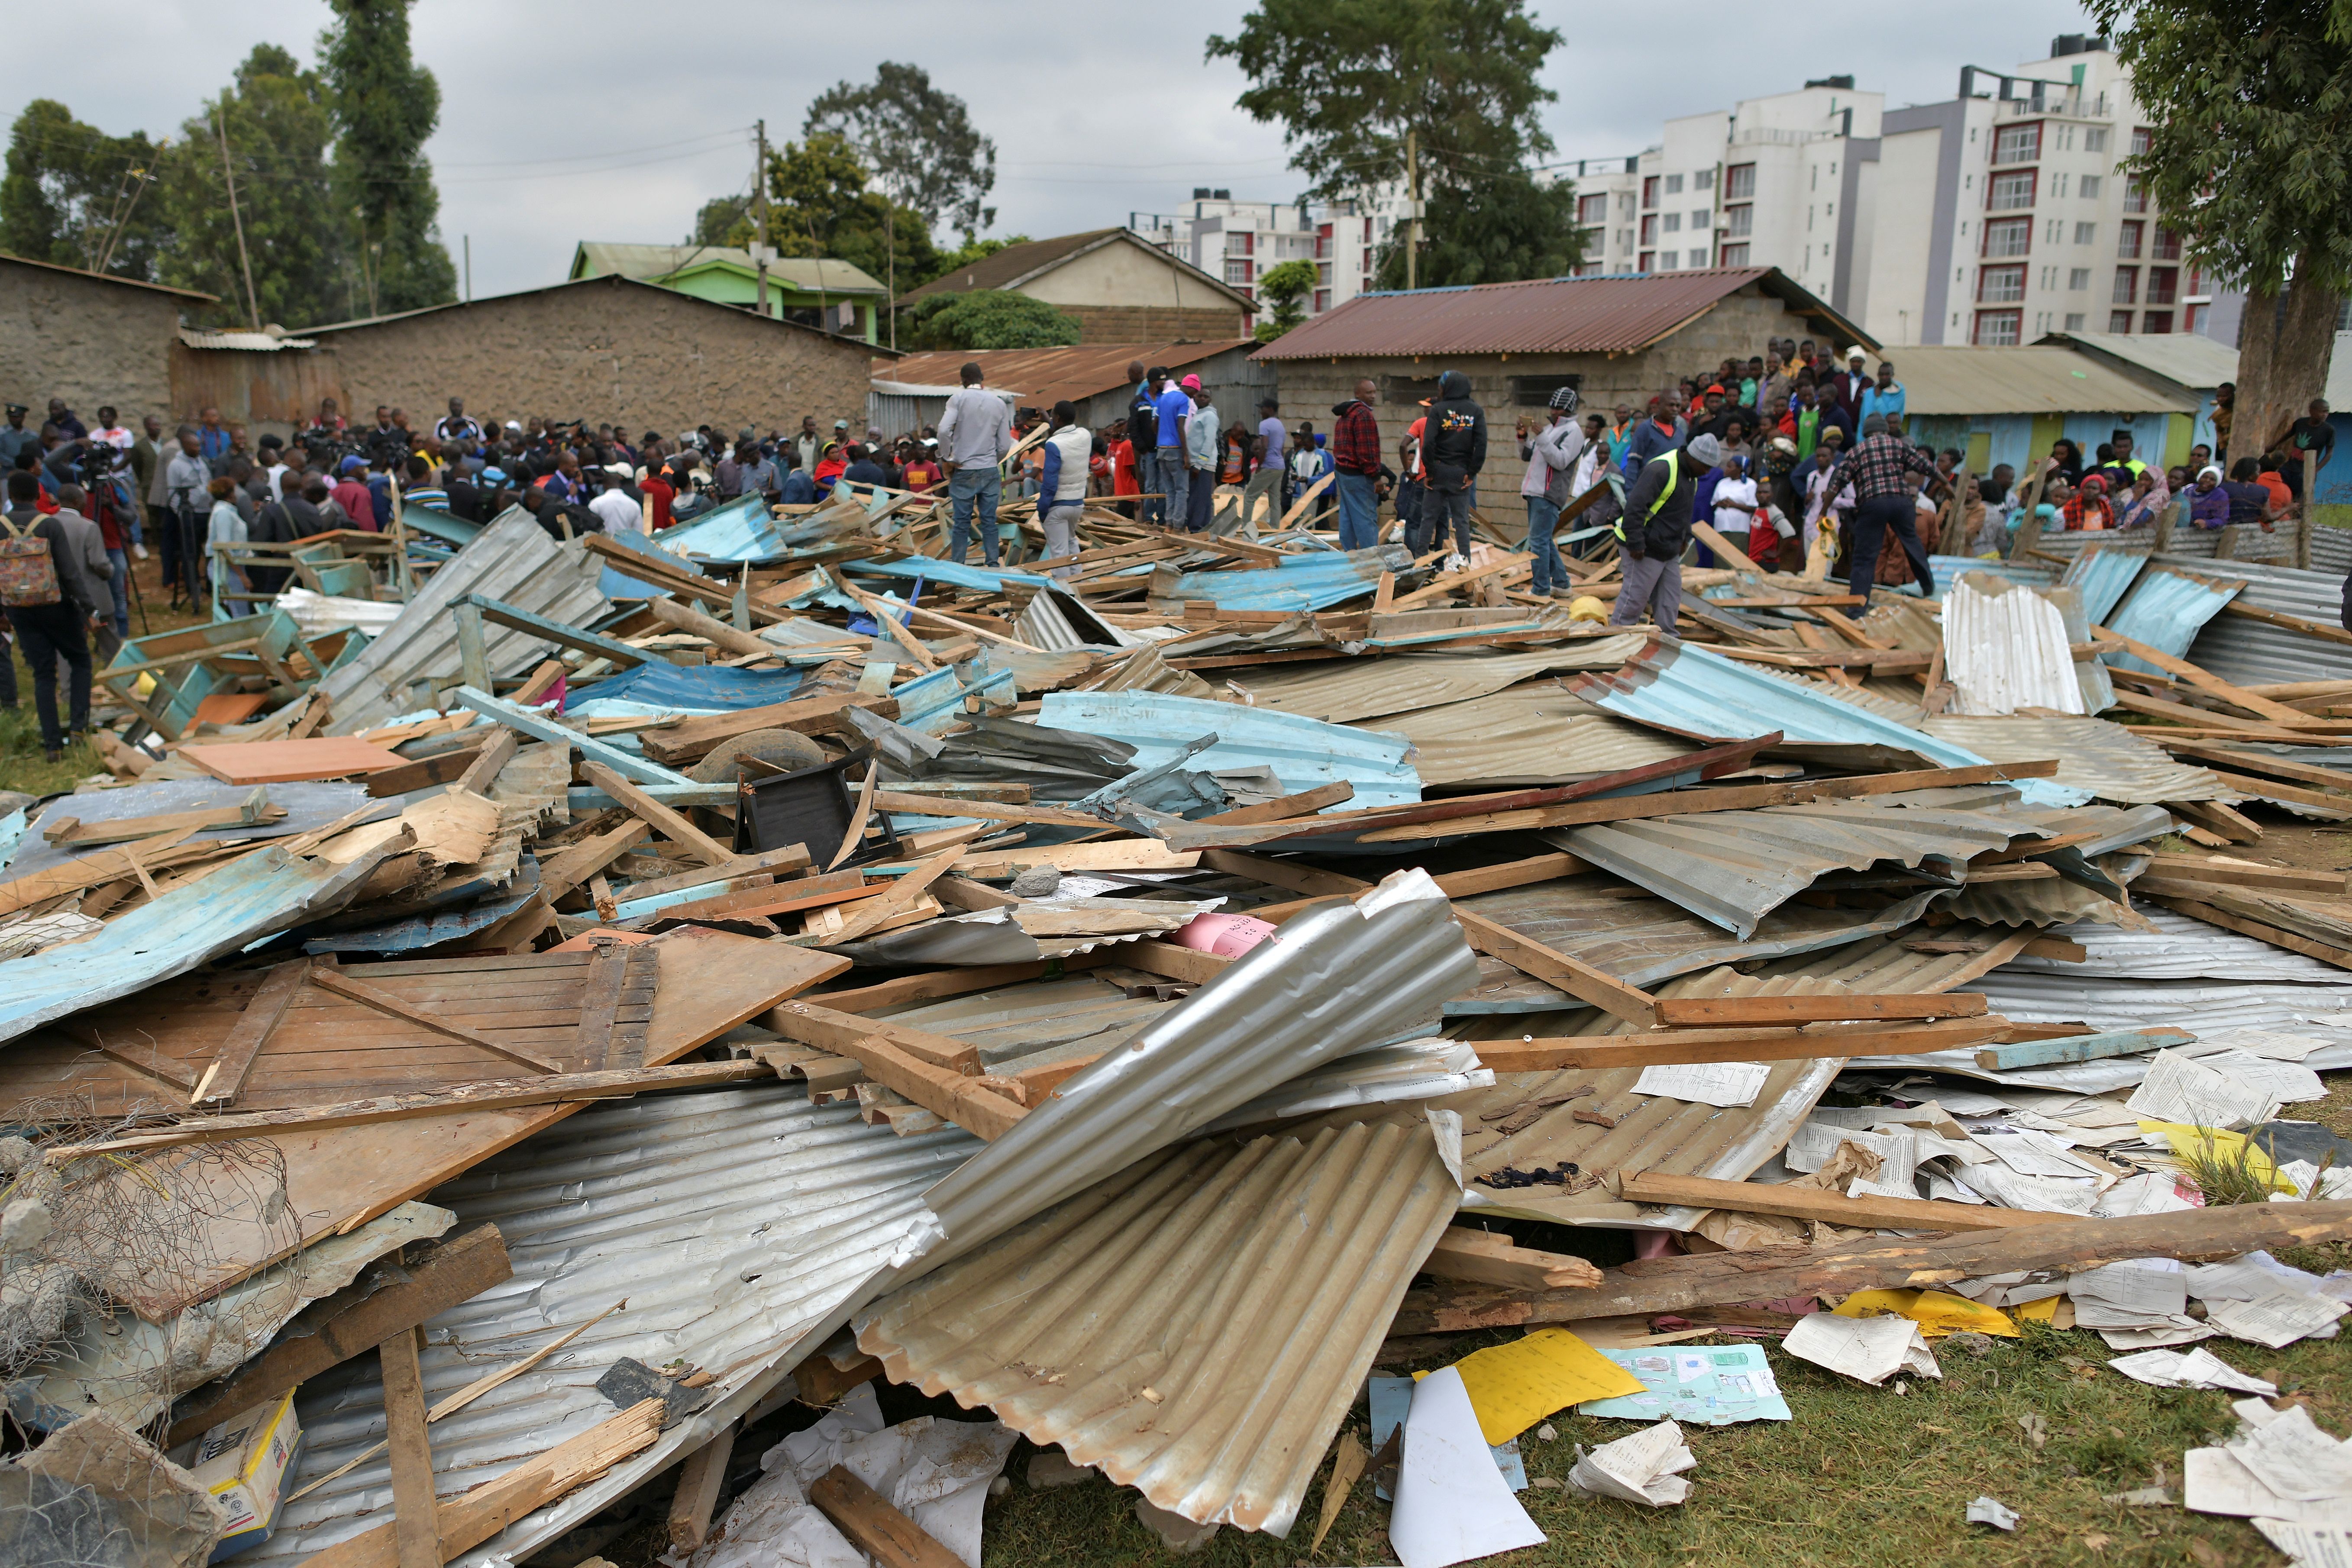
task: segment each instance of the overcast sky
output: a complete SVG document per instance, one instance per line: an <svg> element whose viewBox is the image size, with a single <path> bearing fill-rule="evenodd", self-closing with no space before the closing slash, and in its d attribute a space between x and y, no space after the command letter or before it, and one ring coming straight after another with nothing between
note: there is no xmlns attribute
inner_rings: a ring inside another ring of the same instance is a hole
<svg viewBox="0 0 2352 1568"><path fill-rule="evenodd" d="M870 9L794 0L677 14L605 0L579 0L560 8L420 0L413 14L414 50L442 87L442 120L428 148L441 188L441 229L454 256L468 235L476 296L561 281L577 239L672 243L686 236L702 201L750 189L751 122L764 116L772 140L797 137L809 99L838 79L866 80L882 57L921 65L939 87L961 97L998 149L997 234L1037 237L1124 223L1130 210L1169 211L1197 185L1230 188L1237 198L1289 200L1305 182L1289 169L1278 126L1260 126L1233 107L1244 80L1232 66L1202 58L1206 36L1237 29L1245 0L1150 9L1150 24L1110 23L1099 4L1049 0L1017 7L916 0ZM1662 120L1799 87L1808 78L1849 72L1895 106L1948 99L1963 63L2004 69L2043 56L2053 35L2093 29L2071 0L1973 0L1961 30L1947 10L1931 25L1916 7L1844 8L1833 26L1799 6L1708 14L1705 37L1675 42L1616 7L1537 3L1533 9L1567 36L1545 73L1559 99L1542 113L1560 158L1623 156L1655 141ZM310 60L328 9L317 0L245 0L236 6L152 0L110 36L102 67L75 73L14 71L0 104L11 120L33 95L59 96L79 118L111 132L169 133L222 87L253 44L268 41ZM82 13L33 6L10 22L13 57L59 60L83 53Z"/></svg>

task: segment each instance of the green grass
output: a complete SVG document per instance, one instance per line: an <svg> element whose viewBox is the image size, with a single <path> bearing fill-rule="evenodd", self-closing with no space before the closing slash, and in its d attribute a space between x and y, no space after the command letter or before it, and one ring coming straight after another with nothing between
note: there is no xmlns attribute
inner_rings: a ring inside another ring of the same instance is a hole
<svg viewBox="0 0 2352 1568"><path fill-rule="evenodd" d="M12 639L8 654L15 665L19 700L16 709L0 709L0 789L45 795L70 789L82 779L105 770L93 747L85 740L68 744L59 762L46 761L36 708L30 671ZM68 718L67 693L60 686L60 722Z"/></svg>

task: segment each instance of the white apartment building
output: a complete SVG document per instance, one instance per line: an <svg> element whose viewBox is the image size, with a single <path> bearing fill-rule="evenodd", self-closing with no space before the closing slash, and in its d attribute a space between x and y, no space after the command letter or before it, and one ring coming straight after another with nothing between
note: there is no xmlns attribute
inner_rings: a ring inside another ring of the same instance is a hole
<svg viewBox="0 0 2352 1568"><path fill-rule="evenodd" d="M1410 207L1400 186L1383 187L1363 196L1328 204L1234 201L1229 190L1195 187L1192 200L1176 214L1129 213L1128 226L1144 238L1255 298L1255 281L1276 264L1291 259L1312 260L1319 276L1317 286L1304 304L1308 316L1319 315L1350 300L1371 286L1380 252Z"/></svg>

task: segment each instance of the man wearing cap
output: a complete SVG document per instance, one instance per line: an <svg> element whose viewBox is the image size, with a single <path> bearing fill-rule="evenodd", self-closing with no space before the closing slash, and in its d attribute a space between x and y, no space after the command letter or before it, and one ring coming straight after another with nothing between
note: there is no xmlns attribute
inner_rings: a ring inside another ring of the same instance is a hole
<svg viewBox="0 0 2352 1568"><path fill-rule="evenodd" d="M373 531L378 528L373 495L364 480L366 463L362 457L354 455L344 458L338 468L338 476L332 486L331 497L349 518L354 528Z"/></svg>
<svg viewBox="0 0 2352 1568"><path fill-rule="evenodd" d="M1851 429L1858 427L1862 415L1862 398L1872 383L1865 371L1865 351L1858 344L1846 350L1846 369L1829 376L1822 390L1822 398L1825 404L1834 405L1844 416L1842 422Z"/></svg>
<svg viewBox="0 0 2352 1568"><path fill-rule="evenodd" d="M1012 444L1008 407L1004 400L984 389L984 371L979 362L966 362L960 371L961 389L948 400L938 431L949 479L951 517L950 559L961 565L969 550L975 507L980 514L979 530L984 562L992 569L999 565L998 507L1002 489L1001 465L1010 454Z"/></svg>
<svg viewBox="0 0 2352 1568"><path fill-rule="evenodd" d="M1153 383L1160 388L1154 400L1157 446L1154 457L1160 488L1166 495L1164 515L1170 527L1185 530L1190 528L1189 484L1191 465L1185 430L1195 411L1192 399L1184 388L1170 380L1170 371L1163 366L1151 370Z"/></svg>
<svg viewBox="0 0 2352 1568"><path fill-rule="evenodd" d="M1885 416L1874 414L1864 424L1864 441L1840 461L1825 484L1824 493L1835 497L1849 480L1853 486L1856 500L1846 552L1850 570L1849 592L1867 597L1875 580L1877 561L1888 528L1895 532L1923 595L1935 595L1933 571L1915 529L1916 500L1907 476L1920 475L1930 492L1949 493L1949 486L1922 451L1888 434Z"/></svg>
<svg viewBox="0 0 2352 1568"><path fill-rule="evenodd" d="M1520 455L1528 463L1521 490L1528 513L1528 548L1534 557L1530 591L1538 596L1573 597L1553 538L1560 510L1575 496L1574 482L1586 444L1585 432L1573 417L1580 396L1573 387L1560 387L1549 398L1547 427L1531 434L1524 420L1519 426Z"/></svg>
<svg viewBox="0 0 2352 1568"><path fill-rule="evenodd" d="M1186 425L1184 454L1189 471L1187 479L1188 508L1182 522L1186 532L1206 532L1212 521L1221 431L1220 415L1197 374L1187 374L1181 384L1193 403L1193 412Z"/></svg>
<svg viewBox="0 0 2352 1568"><path fill-rule="evenodd" d="M1684 445L1646 461L1625 497L1622 515L1616 524L1623 583L1610 620L1612 625L1633 625L1647 612L1660 632L1675 634L1681 595L1681 559L1689 543L1693 505L1698 480L1722 462L1722 446L1716 436L1699 434Z"/></svg>

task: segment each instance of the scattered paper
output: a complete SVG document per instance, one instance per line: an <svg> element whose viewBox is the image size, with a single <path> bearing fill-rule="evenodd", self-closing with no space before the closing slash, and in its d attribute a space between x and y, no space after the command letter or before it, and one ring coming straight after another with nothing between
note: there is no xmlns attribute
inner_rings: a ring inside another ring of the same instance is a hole
<svg viewBox="0 0 2352 1568"><path fill-rule="evenodd" d="M2294 1196L2306 1199L2338 1200L2352 1197L2352 1169L2331 1166L2324 1171L2311 1161L2295 1160L2275 1166L2275 1176L2293 1184Z"/></svg>
<svg viewBox="0 0 2352 1568"><path fill-rule="evenodd" d="M2276 1349L2307 1337L2332 1337L2338 1319L2352 1308L2334 1298L2284 1289L2254 1301L2218 1301L2208 1304L2206 1323L2232 1337Z"/></svg>
<svg viewBox="0 0 2352 1568"><path fill-rule="evenodd" d="M2197 1126L2230 1129L2257 1124L2274 1116L2280 1103L2269 1092L2169 1048L2155 1053L2144 1080L2126 1103L2128 1108L2152 1119Z"/></svg>
<svg viewBox="0 0 2352 1568"><path fill-rule="evenodd" d="M1966 1518L1969 1522L1988 1524L2005 1531L2015 1531L2021 1517L2013 1511L1988 1496L1980 1496L1967 1506Z"/></svg>
<svg viewBox="0 0 2352 1568"><path fill-rule="evenodd" d="M2191 1343L2215 1337L2219 1332L2209 1325L2199 1323L2192 1326L2171 1326L2140 1329L2104 1329L2097 1331L2109 1349L2127 1352Z"/></svg>
<svg viewBox="0 0 2352 1568"><path fill-rule="evenodd" d="M2273 1494L2292 1501L2310 1502L2352 1499L2352 1450L2318 1427L2305 1406L2295 1405L2264 1426L2244 1428L2223 1446Z"/></svg>
<svg viewBox="0 0 2352 1568"><path fill-rule="evenodd" d="M1875 1387L1898 1372L1941 1379L1941 1371L1916 1322L1902 1316L1851 1317L1818 1312L1802 1317L1785 1337L1783 1351Z"/></svg>
<svg viewBox="0 0 2352 1568"><path fill-rule="evenodd" d="M1769 1065L1755 1061L1654 1066L1644 1068L1633 1088L1634 1092L1714 1105L1722 1108L1741 1108L1752 1105L1769 1075Z"/></svg>
<svg viewBox="0 0 2352 1568"><path fill-rule="evenodd" d="M2314 1294L2328 1294L2323 1278L2281 1262L2266 1250L2257 1250L2226 1261L2187 1267L2185 1273L2189 1294L2201 1301L2251 1301L2266 1297L2283 1289Z"/></svg>
<svg viewBox="0 0 2352 1568"><path fill-rule="evenodd" d="M2094 1215L2103 1218L2121 1218L2189 1210L2200 1207L2180 1196L2176 1179L2163 1173L2145 1172L2118 1181L2100 1195L2094 1207Z"/></svg>
<svg viewBox="0 0 2352 1568"><path fill-rule="evenodd" d="M2352 1568L2352 1526L2299 1523L2283 1520L2256 1517L2250 1521L2278 1550L2286 1554L2294 1563L2311 1568Z"/></svg>
<svg viewBox="0 0 2352 1568"><path fill-rule="evenodd" d="M1681 1473L1696 1468L1696 1458L1685 1443L1680 1427L1671 1419L1580 1455L1567 1479L1574 1490L1655 1508L1681 1504L1689 1495L1690 1483Z"/></svg>
<svg viewBox="0 0 2352 1568"><path fill-rule="evenodd" d="M2202 1044L2185 1051L2201 1064L2266 1092L2283 1103L2299 1103L2325 1098L2326 1089L2316 1072L2294 1061L2279 1060L2262 1053Z"/></svg>
<svg viewBox="0 0 2352 1568"><path fill-rule="evenodd" d="M2024 1176L2070 1179L2095 1178L2100 1173L2069 1152L2068 1147L2047 1133L2028 1130L1997 1134L1979 1134L1975 1140L1979 1146L1996 1156L2013 1172Z"/></svg>
<svg viewBox="0 0 2352 1568"><path fill-rule="evenodd" d="M2154 1386L2235 1391L2247 1394L2268 1396L2277 1393L2276 1385L2238 1371L2202 1347L2184 1354L2164 1349L2152 1349L2109 1360L2111 1369Z"/></svg>
<svg viewBox="0 0 2352 1568"><path fill-rule="evenodd" d="M1785 1149L1782 1158L1790 1170L1808 1174L1818 1171L1836 1158L1841 1144L1850 1144L1878 1157L1882 1164L1870 1179L1889 1186L1905 1186L1916 1182L1919 1141L1916 1132L1906 1128L1883 1134L1846 1128L1836 1124L1816 1119L1800 1124Z"/></svg>
<svg viewBox="0 0 2352 1568"><path fill-rule="evenodd" d="M2277 1061L2300 1062L2314 1051L2326 1049L2330 1042L2315 1037L2288 1033L2242 1029L2207 1038L2206 1043L2226 1046L2253 1055Z"/></svg>
<svg viewBox="0 0 2352 1568"><path fill-rule="evenodd" d="M1929 1340L1959 1332L1973 1332L2009 1338L2020 1338L2020 1332L2005 1312L1947 1291L1921 1290L1871 1290L1849 1293L1835 1311L1835 1316L1855 1319L1889 1315L1916 1323Z"/></svg>
<svg viewBox="0 0 2352 1568"><path fill-rule="evenodd" d="M1643 1384L1567 1329L1547 1328L1530 1332L1517 1341L1482 1349L1454 1363L1489 1445L1508 1443L1535 1422L1575 1404L1643 1392Z"/></svg>
<svg viewBox="0 0 2352 1568"><path fill-rule="evenodd" d="M1371 1448L1376 1452L1387 1443L1391 1435L1407 1420L1416 1385L1415 1379L1375 1374L1368 1379ZM1516 1437L1489 1448L1498 1471L1513 1491L1527 1490L1529 1483ZM1392 1500L1391 1490L1375 1479L1375 1496L1381 1500Z"/></svg>
<svg viewBox="0 0 2352 1568"><path fill-rule="evenodd" d="M2088 1328L2129 1329L2194 1326L2194 1321L2186 1317L2186 1277L2181 1264L2173 1260L2157 1259L2120 1262L2068 1275L2065 1292L2074 1303L2078 1325Z"/></svg>
<svg viewBox="0 0 2352 1568"><path fill-rule="evenodd" d="M1600 1353L1629 1372L1643 1385L1643 1393L1588 1402L1578 1406L1582 1415L1654 1422L1669 1417L1686 1425L1717 1426L1759 1419L1789 1420L1793 1416L1779 1390L1761 1346L1743 1345L1676 1350L1662 1349L1603 1350Z"/></svg>
<svg viewBox="0 0 2352 1568"><path fill-rule="evenodd" d="M1411 1409L1405 1420L1397 1497L1389 1523L1389 1540L1403 1568L1438 1568L1544 1542L1547 1538L1528 1517L1496 1469L1459 1372L1447 1366L1415 1385Z"/></svg>

